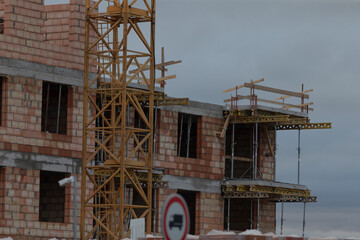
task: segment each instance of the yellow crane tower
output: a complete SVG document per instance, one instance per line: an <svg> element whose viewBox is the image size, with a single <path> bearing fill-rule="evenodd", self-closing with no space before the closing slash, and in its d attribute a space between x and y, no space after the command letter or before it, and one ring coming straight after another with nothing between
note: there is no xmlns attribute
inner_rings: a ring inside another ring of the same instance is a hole
<svg viewBox="0 0 360 240"><path fill-rule="evenodd" d="M81 239L87 239L91 238L112 240L126 238L129 234L129 219L146 218L146 232L151 232L153 137L155 66L154 54L155 12L155 0L86 0L86 38L84 62L85 66L84 74L83 137L83 147L81 209ZM139 173L147 175L147 183L139 180ZM134 124L131 119L135 116L141 124Z"/></svg>

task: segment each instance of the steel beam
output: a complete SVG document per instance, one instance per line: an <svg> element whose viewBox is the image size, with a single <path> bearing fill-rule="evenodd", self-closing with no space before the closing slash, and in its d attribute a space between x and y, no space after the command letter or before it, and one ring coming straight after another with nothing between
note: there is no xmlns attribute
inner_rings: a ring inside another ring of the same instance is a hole
<svg viewBox="0 0 360 240"><path fill-rule="evenodd" d="M332 127L332 123L330 122L326 122L328 123L316 123L298 124L284 124L276 126L276 130L296 130L301 129L299 130L314 129L331 129Z"/></svg>

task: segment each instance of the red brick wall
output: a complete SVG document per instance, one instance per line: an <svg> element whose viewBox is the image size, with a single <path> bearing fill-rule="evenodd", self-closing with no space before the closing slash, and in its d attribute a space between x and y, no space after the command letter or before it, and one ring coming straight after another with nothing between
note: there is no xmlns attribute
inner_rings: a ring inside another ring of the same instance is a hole
<svg viewBox="0 0 360 240"><path fill-rule="evenodd" d="M207 233L212 230L223 230L223 219L224 215L223 202L222 198L220 194L210 193L199 193L199 199L197 200L198 204L198 211L196 225L196 234L200 234L203 235Z"/></svg>
<svg viewBox="0 0 360 240"><path fill-rule="evenodd" d="M205 234L213 229L218 230L223 230L223 202L222 198L220 194L211 193L207 193L197 192L196 197L196 211L195 216L196 222L190 224L195 224L195 234ZM161 215L161 211L168 196L172 194L177 193L177 189L159 188L157 191L157 208L156 223L157 221L156 232L161 233L161 221L160 217Z"/></svg>
<svg viewBox="0 0 360 240"><path fill-rule="evenodd" d="M82 98L82 87L69 87L68 97L67 124L67 135L51 133L41 132L42 81L28 78L14 76L4 80L3 89L2 123L0 129L0 149L7 150L35 153L76 158L81 158L82 150L82 111L83 107Z"/></svg>
<svg viewBox="0 0 360 240"><path fill-rule="evenodd" d="M160 110L161 125L157 131L159 142L155 143L158 145L157 149L158 149L155 160L155 167L166 168L166 174L178 176L194 177L219 180L223 178L224 174L224 163L222 160L223 151L222 146L222 140L216 136L216 132L222 127L223 120L209 117L200 116L198 120L198 132L197 139L198 143L197 154L197 158L177 157L178 127L178 113L172 111Z"/></svg>
<svg viewBox="0 0 360 240"><path fill-rule="evenodd" d="M69 32L70 10L70 5L66 4L61 4L57 5L49 5L45 6L45 20L46 18L44 30L45 34L45 40L47 43L66 46L69 46Z"/></svg>
<svg viewBox="0 0 360 240"><path fill-rule="evenodd" d="M275 157L272 156L270 151L266 132L264 128L260 128L259 135L259 141L258 160L259 162L258 167L260 171L262 174L261 178L265 180L275 180ZM275 153L275 149L274 151L276 145L275 140L275 130L268 130L268 134L270 141L270 146L273 152L274 153Z"/></svg>
<svg viewBox="0 0 360 240"><path fill-rule="evenodd" d="M39 222L39 200L40 178L40 170L26 170L18 168L8 167L1 168L0 199L0 204L4 206L4 210L0 216L0 237L5 236L10 236L16 239L48 239L54 237L64 239L73 239L73 185L66 185L65 190L65 219L64 223L45 222ZM77 197L78 195L78 223L80 223L80 189L78 188ZM77 174L77 183L80 187L81 176ZM87 232L91 225L87 225ZM88 223L92 220L87 219Z"/></svg>
<svg viewBox="0 0 360 240"><path fill-rule="evenodd" d="M5 2L0 4L0 18L1 16L1 9L4 9L3 17L4 15L5 25L4 34L0 34L0 56L14 59L18 59L72 69L83 70L83 65L85 30L85 0L71 0L70 5L62 4L64 5L44 6L41 0L23 0L19 1L5 0ZM56 10L61 10L55 14Z"/></svg>

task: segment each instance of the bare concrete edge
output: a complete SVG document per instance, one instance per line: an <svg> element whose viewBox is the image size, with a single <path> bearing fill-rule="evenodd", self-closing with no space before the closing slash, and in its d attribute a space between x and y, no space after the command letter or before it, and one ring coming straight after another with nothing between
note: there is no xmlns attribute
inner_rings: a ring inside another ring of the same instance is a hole
<svg viewBox="0 0 360 240"><path fill-rule="evenodd" d="M278 187L285 188L303 190L308 190L307 186L298 184L288 183L274 181L257 179L229 179L223 181L222 185L244 185L263 186Z"/></svg>
<svg viewBox="0 0 360 240"><path fill-rule="evenodd" d="M209 193L214 193L221 194L221 181L219 180L214 180L197 178L189 177L177 176L165 175L162 179L167 182L170 189L178 189L192 191L197 191Z"/></svg>
<svg viewBox="0 0 360 240"><path fill-rule="evenodd" d="M162 106L158 108L160 109L178 112L195 115L202 116L212 117L220 119L224 119L223 113L224 107L225 106L220 105L201 102L195 101L189 101L189 105L184 105L178 106L180 105L166 106Z"/></svg>
<svg viewBox="0 0 360 240"><path fill-rule="evenodd" d="M307 113L297 112L295 111L278 108L261 105L259 105L258 104L257 109L260 110L271 112L275 112L287 115L290 115L300 117L308 117L308 115ZM252 109L250 105L238 105L238 109L241 110L250 110Z"/></svg>
<svg viewBox="0 0 360 240"><path fill-rule="evenodd" d="M64 84L75 86L83 86L84 76L84 72L79 70L58 67L37 63L23 60L4 58L6 57L0 57L0 74L5 75L27 77L47 81ZM90 73L91 77L97 76L94 73Z"/></svg>
<svg viewBox="0 0 360 240"><path fill-rule="evenodd" d="M81 173L81 159L55 156L20 152L16 151L0 150L0 166L17 167L24 169L35 170L40 170L61 172L70 173Z"/></svg>

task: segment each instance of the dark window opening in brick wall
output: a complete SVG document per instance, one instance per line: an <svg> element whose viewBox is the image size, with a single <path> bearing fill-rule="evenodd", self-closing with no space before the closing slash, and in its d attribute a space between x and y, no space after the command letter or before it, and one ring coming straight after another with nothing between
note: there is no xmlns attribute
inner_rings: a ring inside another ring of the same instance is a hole
<svg viewBox="0 0 360 240"><path fill-rule="evenodd" d="M64 223L65 209L65 187L59 187L58 181L66 177L65 173L54 172L48 171L40 171L40 196L39 217L39 221L46 222L53 222Z"/></svg>
<svg viewBox="0 0 360 240"><path fill-rule="evenodd" d="M129 202L131 203L129 204L146 206L146 203L137 190L133 189L134 190L128 189L129 192L125 194L128 196L132 196L132 202ZM138 208L134 208L133 210L138 217L142 215L145 211L147 209ZM153 199L151 205L152 203L152 209L156 211L161 211L162 210L156 209L156 202L154 201L155 189L152 189L152 195ZM153 219L154 213L152 213L151 227L151 231L154 231L154 224ZM142 188L142 189L146 197L148 195L147 192L148 192L146 187ZM131 199L127 199L129 200L124 200L127 201L131 201ZM146 224L146 218L145 220L145 226Z"/></svg>
<svg viewBox="0 0 360 240"><path fill-rule="evenodd" d="M68 86L61 84L47 82L43 82L42 107L42 131L47 132L61 134L66 134L67 130L67 104L68 90Z"/></svg>
<svg viewBox="0 0 360 240"><path fill-rule="evenodd" d="M4 34L4 19L2 16L0 19L0 34Z"/></svg>
<svg viewBox="0 0 360 240"><path fill-rule="evenodd" d="M148 128L146 124L138 112L135 109L134 122L134 127L138 129L148 129ZM141 142L145 137L148 133L146 132L138 132L135 134L139 142ZM149 120L149 109L147 106L143 106L142 109L147 120L148 118ZM149 141L147 139L142 145L144 152L148 152L149 145ZM137 153L140 154L140 152Z"/></svg>
<svg viewBox="0 0 360 240"><path fill-rule="evenodd" d="M2 124L2 106L3 90L3 79L5 78L1 77L0 78L0 127Z"/></svg>
<svg viewBox="0 0 360 240"><path fill-rule="evenodd" d="M197 134L198 126L197 127L198 119L200 117L193 115L189 114L179 113L178 116L178 146L177 148L178 156L192 158L196 158L197 156L197 138L198 138Z"/></svg>
<svg viewBox="0 0 360 240"><path fill-rule="evenodd" d="M5 205L6 189L5 190L6 173L6 168L4 167L0 167L0 219L4 219ZM0 225L1 227L1 223Z"/></svg>
<svg viewBox="0 0 360 240"><path fill-rule="evenodd" d="M178 194L180 194L184 199L187 204L189 212L190 218L190 227L189 234L195 235L196 211L196 196L197 192L194 191L178 190Z"/></svg>
<svg viewBox="0 0 360 240"><path fill-rule="evenodd" d="M252 125L229 124L226 134L225 159L225 177L231 177L231 166L232 146L234 150L234 159L233 178L252 178L253 168L252 164L253 144L253 127ZM235 125L234 132L233 132L233 127ZM233 137L233 133L234 133L234 139Z"/></svg>
<svg viewBox="0 0 360 240"><path fill-rule="evenodd" d="M224 201L224 210L225 208L224 215L224 229L228 229L227 228L228 221L230 221L230 229L233 230L240 231L244 231L248 229L253 229L251 228L255 226L251 223L253 218L251 209L252 203L250 203L254 200L248 199L231 199L230 204L230 216L228 216L228 206L229 202L228 199Z"/></svg>

